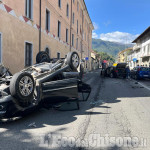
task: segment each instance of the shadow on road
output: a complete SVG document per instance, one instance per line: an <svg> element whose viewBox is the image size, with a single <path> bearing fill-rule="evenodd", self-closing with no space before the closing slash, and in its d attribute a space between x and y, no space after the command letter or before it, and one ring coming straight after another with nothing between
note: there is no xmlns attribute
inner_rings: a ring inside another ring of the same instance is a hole
<svg viewBox="0 0 150 150"><path fill-rule="evenodd" d="M124 97L143 97L142 93L135 93L133 89L127 84L119 84L119 82L126 82L125 80L119 79L113 80L111 85L105 84L104 80L108 79L100 79L99 74L97 74L91 84L92 86L92 92L90 97L89 98L88 102L81 103L80 106L80 110L70 111L72 112L64 111L58 111L54 109L47 110L45 109L41 109L21 119L14 122L4 123L0 124L0 138L1 140L0 149L4 147L6 148L4 149L9 149L13 147L12 149L22 149L22 147L29 148L39 149L43 150L47 148L39 148L36 137L33 138L33 136L32 132L37 132L37 137L39 132L46 134L49 132L56 133L67 130L67 128L62 128L62 125L66 125L68 124L76 121L78 116L87 115L85 116L92 115L103 115L108 113L98 112L94 112L90 109L96 107L110 109L108 108L112 108L108 106L102 106L102 104L107 103L118 103L122 101L117 98ZM58 130L48 131L44 129L49 126L57 126ZM32 123L35 122L36 126L36 127L32 128L28 126L28 125ZM107 150L122 150L122 149L115 147L113 148ZM102 94L103 90L102 90L100 94L100 91L101 87L108 92ZM132 93L131 93L125 89L130 87L132 91ZM99 95L102 95L103 100L99 100ZM120 91L123 86L124 91ZM92 75L88 77L92 78ZM109 79L108 80L112 80L113 79ZM150 93L149 95L146 96L150 96Z"/></svg>

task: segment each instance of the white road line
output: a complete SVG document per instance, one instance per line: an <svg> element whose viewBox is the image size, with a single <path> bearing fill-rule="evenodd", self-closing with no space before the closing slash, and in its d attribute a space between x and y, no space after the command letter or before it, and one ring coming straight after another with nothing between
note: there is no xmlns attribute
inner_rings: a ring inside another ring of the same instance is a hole
<svg viewBox="0 0 150 150"><path fill-rule="evenodd" d="M138 83L145 88L150 91L150 88L143 84L139 82Z"/></svg>
<svg viewBox="0 0 150 150"><path fill-rule="evenodd" d="M137 83L142 86L148 90L150 91L150 88L144 84L137 81L138 80L131 79L131 81L139 82Z"/></svg>

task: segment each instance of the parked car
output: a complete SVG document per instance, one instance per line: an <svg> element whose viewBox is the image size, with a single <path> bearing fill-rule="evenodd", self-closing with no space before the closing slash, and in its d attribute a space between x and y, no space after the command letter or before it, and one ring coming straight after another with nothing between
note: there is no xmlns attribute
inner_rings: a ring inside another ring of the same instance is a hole
<svg viewBox="0 0 150 150"><path fill-rule="evenodd" d="M108 76L112 78L122 77L125 78L126 76L126 68L127 64L125 63L119 63L115 66L112 66L107 68L105 71L105 76Z"/></svg>
<svg viewBox="0 0 150 150"><path fill-rule="evenodd" d="M134 69L133 67L133 71L132 69L130 73L131 78L136 79L136 80L139 79L150 78L150 68L146 67L135 67Z"/></svg>
<svg viewBox="0 0 150 150"><path fill-rule="evenodd" d="M79 101L86 101L89 96L91 91L91 87L87 84L83 83L77 70L80 64L79 55L75 52L69 52L66 58L52 60L48 59L48 54L39 52L41 53L37 55L37 61L42 63L36 64L21 71L17 73L12 76L5 72L0 79L0 119L21 116L36 109L44 106L44 105L68 102L76 102L77 106L77 109L79 109ZM79 93L85 97L79 99Z"/></svg>
<svg viewBox="0 0 150 150"><path fill-rule="evenodd" d="M105 69L101 69L101 76L109 77L107 76L109 76L112 69L112 66L110 66Z"/></svg>

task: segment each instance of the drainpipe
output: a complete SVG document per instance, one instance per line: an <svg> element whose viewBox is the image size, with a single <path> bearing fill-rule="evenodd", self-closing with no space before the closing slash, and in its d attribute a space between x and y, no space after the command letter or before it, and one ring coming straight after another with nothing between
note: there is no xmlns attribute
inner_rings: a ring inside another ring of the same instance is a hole
<svg viewBox="0 0 150 150"><path fill-rule="evenodd" d="M71 44L72 34L72 0L71 1L71 15L70 19L71 17L70 24L70 50L71 52L71 48L72 42Z"/></svg>
<svg viewBox="0 0 150 150"><path fill-rule="evenodd" d="M39 20L39 28L40 26L39 33L39 53L41 50L41 0L40 1L39 6L40 10L39 17L40 15Z"/></svg>

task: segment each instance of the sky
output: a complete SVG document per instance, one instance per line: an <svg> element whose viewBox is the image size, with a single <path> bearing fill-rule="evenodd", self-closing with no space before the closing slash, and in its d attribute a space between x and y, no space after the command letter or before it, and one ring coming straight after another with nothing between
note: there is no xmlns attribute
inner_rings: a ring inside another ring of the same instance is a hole
<svg viewBox="0 0 150 150"><path fill-rule="evenodd" d="M93 38L122 43L126 44L130 43L137 37L145 30L150 26L150 0L85 0L86 5L91 19L95 28L92 35Z"/></svg>

